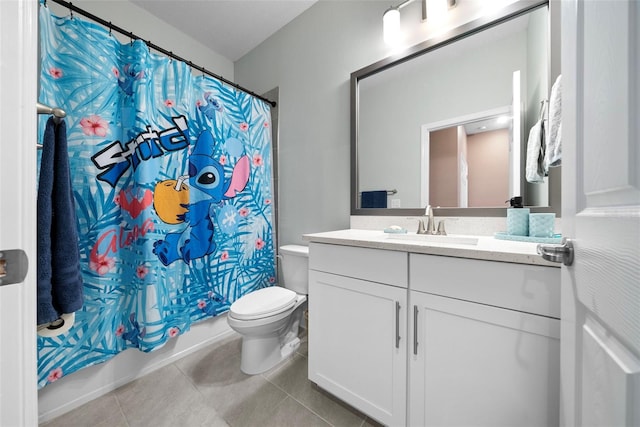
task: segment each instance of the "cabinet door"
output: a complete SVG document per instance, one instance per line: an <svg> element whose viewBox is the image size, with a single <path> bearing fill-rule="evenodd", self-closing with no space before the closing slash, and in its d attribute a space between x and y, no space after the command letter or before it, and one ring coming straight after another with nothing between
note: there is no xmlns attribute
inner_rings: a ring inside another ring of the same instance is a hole
<svg viewBox="0 0 640 427"><path fill-rule="evenodd" d="M559 348L560 321L556 319L412 291L410 295L409 396L409 426L553 426L559 424L559 371L560 357Z"/></svg>
<svg viewBox="0 0 640 427"><path fill-rule="evenodd" d="M406 313L407 289L310 270L309 277L309 379L336 396L380 422L389 425L406 425Z"/></svg>

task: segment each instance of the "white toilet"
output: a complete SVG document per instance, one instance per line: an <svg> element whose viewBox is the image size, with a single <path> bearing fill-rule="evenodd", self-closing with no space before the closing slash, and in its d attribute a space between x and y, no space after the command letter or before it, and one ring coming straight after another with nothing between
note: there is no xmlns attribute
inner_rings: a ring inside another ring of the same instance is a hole
<svg viewBox="0 0 640 427"><path fill-rule="evenodd" d="M258 374L268 370L297 350L300 345L298 334L302 314L303 304L307 300L308 284L308 246L286 245L280 248L284 287L274 286L260 289L243 296L231 305L227 318L229 326L243 336L241 359L241 370L247 374Z"/></svg>

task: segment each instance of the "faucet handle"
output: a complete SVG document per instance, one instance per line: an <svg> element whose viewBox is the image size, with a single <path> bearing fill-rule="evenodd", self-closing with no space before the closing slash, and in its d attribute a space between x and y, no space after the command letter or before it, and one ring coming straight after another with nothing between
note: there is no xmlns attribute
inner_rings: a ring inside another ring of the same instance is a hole
<svg viewBox="0 0 640 427"><path fill-rule="evenodd" d="M419 234L426 234L426 232L424 222L422 219L418 219L418 229L416 233Z"/></svg>
<svg viewBox="0 0 640 427"><path fill-rule="evenodd" d="M445 220L441 220L438 224L436 235L447 235L446 231L445 230Z"/></svg>

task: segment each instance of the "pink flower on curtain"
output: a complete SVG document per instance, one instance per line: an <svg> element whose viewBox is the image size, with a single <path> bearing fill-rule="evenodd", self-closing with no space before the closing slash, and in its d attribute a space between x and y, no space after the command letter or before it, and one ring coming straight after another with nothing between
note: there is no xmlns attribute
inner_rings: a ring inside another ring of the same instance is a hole
<svg viewBox="0 0 640 427"><path fill-rule="evenodd" d="M269 276L269 281L270 283L274 283L276 282L276 278L272 276L270 278Z"/></svg>
<svg viewBox="0 0 640 427"><path fill-rule="evenodd" d="M272 203L271 199L265 199L264 201L265 205L270 205Z"/></svg>
<svg viewBox="0 0 640 427"><path fill-rule="evenodd" d="M219 163L222 165L225 165L227 162L227 157L225 155L221 155L219 159Z"/></svg>
<svg viewBox="0 0 640 427"><path fill-rule="evenodd" d="M108 273L115 265L115 259L108 257L104 255L99 255L95 257L92 255L90 258L90 269L96 272L100 275L104 275Z"/></svg>
<svg viewBox="0 0 640 427"><path fill-rule="evenodd" d="M118 69L115 67L113 67L112 70L112 72L116 78L119 78L120 77L120 73Z"/></svg>
<svg viewBox="0 0 640 427"><path fill-rule="evenodd" d="M253 159L253 165L256 166L260 166L264 165L262 156L259 154L254 154Z"/></svg>
<svg viewBox="0 0 640 427"><path fill-rule="evenodd" d="M62 368L59 367L49 372L47 379L50 383L54 382L59 379L63 376L63 373Z"/></svg>
<svg viewBox="0 0 640 427"><path fill-rule="evenodd" d="M54 79L58 79L62 77L63 76L63 72L62 71L60 68L52 67L49 69L49 73Z"/></svg>
<svg viewBox="0 0 640 427"><path fill-rule="evenodd" d="M243 207L238 211L239 215L243 217L247 217L249 213L249 210L247 208Z"/></svg>
<svg viewBox="0 0 640 427"><path fill-rule="evenodd" d="M265 121L263 124L264 127L267 128L269 127L269 122Z"/></svg>
<svg viewBox="0 0 640 427"><path fill-rule="evenodd" d="M229 255L227 251L223 251L220 257L221 260L224 261L228 260L229 259Z"/></svg>
<svg viewBox="0 0 640 427"><path fill-rule="evenodd" d="M147 274L149 270L147 269L149 268L144 265L139 265L136 269L136 275L139 279L143 279Z"/></svg>
<svg viewBox="0 0 640 427"><path fill-rule="evenodd" d="M169 337L173 338L179 334L179 328L175 327L173 327L168 330Z"/></svg>
<svg viewBox="0 0 640 427"><path fill-rule="evenodd" d="M239 125L239 129L244 132L248 130L249 126L247 123L244 122Z"/></svg>
<svg viewBox="0 0 640 427"><path fill-rule="evenodd" d="M119 337L124 333L125 329L124 324L123 326L122 324L118 326L115 332L115 334L118 338Z"/></svg>
<svg viewBox="0 0 640 427"><path fill-rule="evenodd" d="M259 237L256 241L255 245L256 249L260 250L265 246L265 242L260 238Z"/></svg>
<svg viewBox="0 0 640 427"><path fill-rule="evenodd" d="M106 136L109 124L108 122L97 115L91 115L80 120L80 124L82 128L85 135L94 135L103 137Z"/></svg>
<svg viewBox="0 0 640 427"><path fill-rule="evenodd" d="M196 107L199 107L203 105L203 104L202 100L198 99L195 103Z"/></svg>
<svg viewBox="0 0 640 427"><path fill-rule="evenodd" d="M164 102L164 104L165 106L171 108L175 106L174 101L170 99L166 99Z"/></svg>
<svg viewBox="0 0 640 427"><path fill-rule="evenodd" d="M200 309L204 309L206 306L206 302L203 300L199 300L197 306Z"/></svg>

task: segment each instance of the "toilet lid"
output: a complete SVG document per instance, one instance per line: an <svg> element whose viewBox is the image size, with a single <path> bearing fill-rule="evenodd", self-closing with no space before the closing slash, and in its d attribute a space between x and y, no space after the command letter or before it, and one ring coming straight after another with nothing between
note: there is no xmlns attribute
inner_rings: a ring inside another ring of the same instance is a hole
<svg viewBox="0 0 640 427"><path fill-rule="evenodd" d="M231 314L234 318L241 320L250 320L269 316L277 314L287 310L295 305L297 295L293 290L275 286L260 289L245 295L233 303L230 308Z"/></svg>

